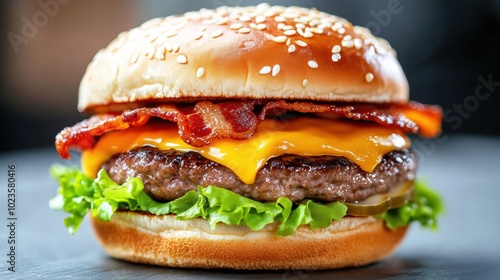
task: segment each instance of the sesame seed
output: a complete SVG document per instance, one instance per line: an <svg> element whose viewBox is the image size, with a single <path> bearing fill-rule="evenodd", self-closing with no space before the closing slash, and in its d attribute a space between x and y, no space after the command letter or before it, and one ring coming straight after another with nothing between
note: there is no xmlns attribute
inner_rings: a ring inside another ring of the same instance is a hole
<svg viewBox="0 0 500 280"><path fill-rule="evenodd" d="M266 9L266 10L270 8L270 5L267 3L261 3L259 4L255 7L259 10L263 10Z"/></svg>
<svg viewBox="0 0 500 280"><path fill-rule="evenodd" d="M255 29L257 26L257 24L252 22L249 24L250 28L251 28Z"/></svg>
<svg viewBox="0 0 500 280"><path fill-rule="evenodd" d="M211 36L214 38L216 38L222 35L223 34L223 30L222 29L218 29L216 30L213 32L212 32Z"/></svg>
<svg viewBox="0 0 500 280"><path fill-rule="evenodd" d="M334 47L333 45L332 52L333 53L339 53L341 50L341 46L339 45L335 45Z"/></svg>
<svg viewBox="0 0 500 280"><path fill-rule="evenodd" d="M281 16L277 16L274 18L276 22L285 22L286 20L286 18Z"/></svg>
<svg viewBox="0 0 500 280"><path fill-rule="evenodd" d="M304 28L307 23L308 25L308 22L306 21L304 21L299 18L295 18L294 20L293 18L294 22L297 22L295 23L299 24L303 25Z"/></svg>
<svg viewBox="0 0 500 280"><path fill-rule="evenodd" d="M369 48L371 52L376 53L377 53L375 47L372 45L371 44Z"/></svg>
<svg viewBox="0 0 500 280"><path fill-rule="evenodd" d="M297 23L295 26L296 26L296 28L304 29L306 26L305 25L301 23Z"/></svg>
<svg viewBox="0 0 500 280"><path fill-rule="evenodd" d="M250 29L245 27L244 28L240 28L238 31L239 33L246 34L250 32Z"/></svg>
<svg viewBox="0 0 500 280"><path fill-rule="evenodd" d="M319 28L311 28L311 32L317 34L323 34L324 30L323 32L323 29Z"/></svg>
<svg viewBox="0 0 500 280"><path fill-rule="evenodd" d="M342 41L342 46L348 48L352 48L354 46L354 42L352 41Z"/></svg>
<svg viewBox="0 0 500 280"><path fill-rule="evenodd" d="M155 58L161 60L165 59L165 53L166 49L163 45L163 47L160 47L155 54Z"/></svg>
<svg viewBox="0 0 500 280"><path fill-rule="evenodd" d="M290 46L289 44L288 51L290 53L291 53L295 52L296 48L297 47L293 44L291 44Z"/></svg>
<svg viewBox="0 0 500 280"><path fill-rule="evenodd" d="M261 23L259 24L258 24L256 28L259 30L263 30L267 28L267 26L265 24Z"/></svg>
<svg viewBox="0 0 500 280"><path fill-rule="evenodd" d="M283 16L288 19L292 19L296 18L300 16L300 14L296 12L291 12L291 10L288 10L290 11L286 11L288 12L282 15Z"/></svg>
<svg viewBox="0 0 500 280"><path fill-rule="evenodd" d="M278 29L282 30L286 25L283 23L279 23L277 26Z"/></svg>
<svg viewBox="0 0 500 280"><path fill-rule="evenodd" d="M165 59L165 55L163 53L157 52L156 52L154 57L159 60L161 60Z"/></svg>
<svg viewBox="0 0 500 280"><path fill-rule="evenodd" d="M243 24L241 23L234 23L230 25L230 29L236 30L242 28L243 26Z"/></svg>
<svg viewBox="0 0 500 280"><path fill-rule="evenodd" d="M186 64L187 62L187 57L184 55L178 55L176 59L178 63L182 64Z"/></svg>
<svg viewBox="0 0 500 280"><path fill-rule="evenodd" d="M333 62L338 62L341 58L341 57L340 53L336 53L332 54L332 58L331 56Z"/></svg>
<svg viewBox="0 0 500 280"><path fill-rule="evenodd" d="M289 30L296 29L294 27L290 25L287 25L283 27L283 30L287 31L285 30Z"/></svg>
<svg viewBox="0 0 500 280"><path fill-rule="evenodd" d="M362 40L358 38L355 38L354 40L354 44L355 48L359 50L360 48L361 50L362 44Z"/></svg>
<svg viewBox="0 0 500 280"><path fill-rule="evenodd" d="M203 67L199 67L201 68L198 68L196 74L196 78L201 78L205 73L205 69Z"/></svg>
<svg viewBox="0 0 500 280"><path fill-rule="evenodd" d="M294 42L296 43L296 44L302 47L306 47L307 45L307 43L303 41L299 40L298 40Z"/></svg>
<svg viewBox="0 0 500 280"><path fill-rule="evenodd" d="M301 16L300 19L304 21L309 22L313 19L312 18L308 16Z"/></svg>
<svg viewBox="0 0 500 280"><path fill-rule="evenodd" d="M265 11L263 14L263 16L267 17L271 17L275 15L275 11L271 10L267 10L269 11Z"/></svg>
<svg viewBox="0 0 500 280"><path fill-rule="evenodd" d="M215 23L218 25L223 25L227 23L229 19L230 18L225 17L223 18L222 18Z"/></svg>
<svg viewBox="0 0 500 280"><path fill-rule="evenodd" d="M272 40L277 43L284 43L287 39L287 37L285 36L276 36L278 37L273 37L273 39Z"/></svg>
<svg viewBox="0 0 500 280"><path fill-rule="evenodd" d="M273 66L272 71L272 76L275 77L280 71L280 66L281 65L277 64Z"/></svg>
<svg viewBox="0 0 500 280"><path fill-rule="evenodd" d="M302 37L307 38L312 38L313 37L313 33L312 33L308 31L306 33L305 31L302 35Z"/></svg>
<svg viewBox="0 0 500 280"><path fill-rule="evenodd" d="M369 83L373 81L374 77L375 76L371 73L367 73L365 76L366 81Z"/></svg>
<svg viewBox="0 0 500 280"><path fill-rule="evenodd" d="M134 64L135 63L136 63L139 57L139 55L137 52L133 54L130 59L130 63Z"/></svg>
<svg viewBox="0 0 500 280"><path fill-rule="evenodd" d="M167 43L165 46L167 51L170 52L174 51L173 50L173 46L172 45Z"/></svg>
<svg viewBox="0 0 500 280"><path fill-rule="evenodd" d="M318 28L322 29L324 33L324 29L330 28L331 26L331 24L325 23L327 24L323 23L319 25L318 24Z"/></svg>
<svg viewBox="0 0 500 280"><path fill-rule="evenodd" d="M264 74L269 74L271 71L272 70L270 66L264 66L259 72L259 74L266 75Z"/></svg>
<svg viewBox="0 0 500 280"><path fill-rule="evenodd" d="M203 25L199 27L199 31L204 32L202 31L206 31L207 27L208 26Z"/></svg>
<svg viewBox="0 0 500 280"><path fill-rule="evenodd" d="M346 32L345 28L341 27L343 28L339 28L337 31L338 33L342 35L345 34L345 30Z"/></svg>
<svg viewBox="0 0 500 280"><path fill-rule="evenodd" d="M350 40L342 40L341 44L343 45L341 46L348 48L352 48L354 45L354 41L349 39Z"/></svg>
<svg viewBox="0 0 500 280"><path fill-rule="evenodd" d="M318 64L317 62L313 60L309 60L308 62L308 66L311 68L315 69L318 68Z"/></svg>
<svg viewBox="0 0 500 280"><path fill-rule="evenodd" d="M154 35L156 36L151 36L149 42L151 43L155 42L158 38L158 35Z"/></svg>
<svg viewBox="0 0 500 280"><path fill-rule="evenodd" d="M342 23L338 22L337 22L331 27L333 31L337 31L341 28L343 28L343 27Z"/></svg>
<svg viewBox="0 0 500 280"><path fill-rule="evenodd" d="M262 23L266 20L266 16L265 18L263 15L259 15L255 17L255 21L257 24Z"/></svg>
<svg viewBox="0 0 500 280"><path fill-rule="evenodd" d="M287 36L292 36L296 34L297 32L294 30L287 30L283 32L285 33L284 34Z"/></svg>
<svg viewBox="0 0 500 280"><path fill-rule="evenodd" d="M239 20L245 22L247 22L251 20L251 18L249 16L245 15L244 15L240 17Z"/></svg>
<svg viewBox="0 0 500 280"><path fill-rule="evenodd" d="M145 52L145 54L149 59L153 59L155 52L155 48L153 47L148 48Z"/></svg>
<svg viewBox="0 0 500 280"><path fill-rule="evenodd" d="M172 52L175 53L179 51L180 47L179 45L175 44L173 44L172 48Z"/></svg>
<svg viewBox="0 0 500 280"><path fill-rule="evenodd" d="M179 33L175 30L171 30L167 32L166 31L165 35L168 39L169 38L174 36L178 34Z"/></svg>
<svg viewBox="0 0 500 280"><path fill-rule="evenodd" d="M304 79L302 82L302 85L304 88L308 86L309 82L308 79Z"/></svg>
<svg viewBox="0 0 500 280"><path fill-rule="evenodd" d="M194 39L197 40L199 39L202 38L203 34L202 32L197 32L196 34L195 32Z"/></svg>

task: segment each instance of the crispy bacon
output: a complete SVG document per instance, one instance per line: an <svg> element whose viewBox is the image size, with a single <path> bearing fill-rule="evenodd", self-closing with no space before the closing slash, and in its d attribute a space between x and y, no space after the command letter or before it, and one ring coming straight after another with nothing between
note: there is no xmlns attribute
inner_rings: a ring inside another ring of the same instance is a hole
<svg viewBox="0 0 500 280"><path fill-rule="evenodd" d="M255 101L230 101L215 103L208 101L197 102L194 106L159 105L155 107L146 107L125 111L121 114L101 114L95 115L71 127L67 127L56 136L56 148L60 156L66 159L70 157L69 150L73 148L83 150L93 148L99 136L109 131L126 129L130 127L143 125L149 121L152 116L177 123L180 137L187 143L193 146L202 146L207 145L213 140L219 138L245 139L251 137L255 132L259 123L267 116L274 115L278 112L294 111L301 113L315 113L326 116L343 117L354 120L370 121L388 127L398 127L406 132L419 134L425 137L431 137L437 135L440 131L442 112L439 107L426 105L414 102L406 104L359 104L355 103L335 104L317 104L309 102L288 102L284 100L280 100L260 104Z"/></svg>

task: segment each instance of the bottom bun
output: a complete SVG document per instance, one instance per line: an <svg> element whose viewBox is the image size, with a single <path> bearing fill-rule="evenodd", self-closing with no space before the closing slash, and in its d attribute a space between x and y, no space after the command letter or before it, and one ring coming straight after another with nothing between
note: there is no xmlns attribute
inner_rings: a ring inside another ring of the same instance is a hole
<svg viewBox="0 0 500 280"><path fill-rule="evenodd" d="M127 211L117 211L109 222L104 222L92 217L93 227L99 241L107 253L116 258L135 262L174 267L243 269L251 270L318 269L327 269L365 265L385 258L392 254L404 236L407 228L400 228L393 231L384 226L384 222L373 217L345 217L339 222L335 222L326 229L312 230L307 226L300 227L295 234L284 237L275 236L276 225L270 225L259 231L254 231L245 226L231 226L219 223L213 231L207 221L202 219L184 220L177 220L174 215L165 215L161 216Z"/></svg>

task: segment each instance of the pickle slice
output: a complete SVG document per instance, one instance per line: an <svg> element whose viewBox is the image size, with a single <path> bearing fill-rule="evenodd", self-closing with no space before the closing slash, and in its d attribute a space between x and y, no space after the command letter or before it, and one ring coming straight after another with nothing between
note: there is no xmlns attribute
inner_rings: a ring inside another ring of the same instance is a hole
<svg viewBox="0 0 500 280"><path fill-rule="evenodd" d="M366 200L353 202L346 202L344 203L348 208L346 215L359 216L371 216L380 214L385 212L390 209L400 207L408 203L412 199L414 190L413 180L402 184L391 191L389 193L376 195L368 198Z"/></svg>

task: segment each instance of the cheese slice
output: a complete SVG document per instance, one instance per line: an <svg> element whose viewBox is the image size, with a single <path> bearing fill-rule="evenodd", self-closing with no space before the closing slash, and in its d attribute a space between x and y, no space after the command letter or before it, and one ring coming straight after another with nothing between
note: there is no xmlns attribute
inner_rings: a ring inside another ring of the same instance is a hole
<svg viewBox="0 0 500 280"><path fill-rule="evenodd" d="M82 155L82 166L85 173L91 177L95 177L102 164L110 159L113 155L125 152L135 148L146 146L152 146L162 150L196 151L206 158L225 166L232 170L246 184L254 183L257 172L270 158L279 156L283 154L291 154L303 156L319 156L323 155L342 156L349 159L368 172L372 172L382 159L383 155L394 150L410 148L410 139L399 128L385 128L375 124L356 121L336 120L307 117L301 117L296 119L286 120L267 119L260 123L256 132L251 138L242 140L228 139L216 139L209 145L201 147L195 147L185 143L178 135L177 124L168 122L148 124L119 131L110 132L102 136L94 148L86 151Z"/></svg>

